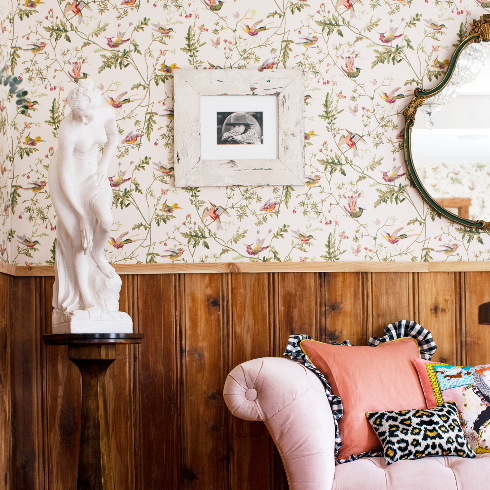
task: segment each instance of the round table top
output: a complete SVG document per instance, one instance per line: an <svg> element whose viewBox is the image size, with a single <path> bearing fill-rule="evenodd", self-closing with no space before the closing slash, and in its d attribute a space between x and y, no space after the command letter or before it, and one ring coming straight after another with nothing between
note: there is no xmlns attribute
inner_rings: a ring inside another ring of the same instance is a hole
<svg viewBox="0 0 490 490"><path fill-rule="evenodd" d="M138 344L142 342L144 334L140 333L88 333L84 334L46 334L42 335L45 345L69 345L92 344L111 344L115 343L120 344Z"/></svg>

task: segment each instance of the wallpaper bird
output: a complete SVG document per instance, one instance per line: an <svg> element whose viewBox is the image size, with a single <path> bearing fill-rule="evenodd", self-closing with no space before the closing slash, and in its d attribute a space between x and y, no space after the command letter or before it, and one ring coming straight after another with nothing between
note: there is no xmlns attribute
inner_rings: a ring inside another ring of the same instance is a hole
<svg viewBox="0 0 490 490"><path fill-rule="evenodd" d="M126 245L131 243L134 241L130 238L132 237L124 238L124 237L130 233L128 232L124 232L115 239L112 237L109 238L108 243L112 246L117 249L121 249Z"/></svg>
<svg viewBox="0 0 490 490"><path fill-rule="evenodd" d="M140 133L133 133L133 131L132 131L126 135L126 136L122 141L123 144L131 145L137 142L140 137L141 139L142 134Z"/></svg>
<svg viewBox="0 0 490 490"><path fill-rule="evenodd" d="M401 24L404 20L403 17L402 19L399 26L395 27L392 26L393 22L393 19L390 19L390 26L388 30L388 35L386 35L386 31L383 33L379 33L380 35L379 37L381 42L386 44L390 44L395 40L401 37L402 37L403 34L396 35L396 33Z"/></svg>
<svg viewBox="0 0 490 490"><path fill-rule="evenodd" d="M210 10L215 12L221 10L222 6L223 8L224 2L221 0L204 0L204 2L206 5Z"/></svg>
<svg viewBox="0 0 490 490"><path fill-rule="evenodd" d="M291 230L291 232L294 238L302 242L306 243L310 241L310 240L314 240L314 239L313 235L308 235L305 233L301 232L298 230Z"/></svg>
<svg viewBox="0 0 490 490"><path fill-rule="evenodd" d="M444 24L440 24L434 21L430 18L431 19L424 19L426 26L435 31L439 31L446 27Z"/></svg>
<svg viewBox="0 0 490 490"><path fill-rule="evenodd" d="M393 166L393 168L390 174L386 171L382 171L382 178L385 182L390 183L391 183L407 174L405 173L407 172L399 174L398 173L401 168L401 164L400 166Z"/></svg>
<svg viewBox="0 0 490 490"><path fill-rule="evenodd" d="M320 181L321 177L320 175L317 175L313 176L306 176L305 179L305 185L308 187L312 187L316 185Z"/></svg>
<svg viewBox="0 0 490 490"><path fill-rule="evenodd" d="M281 201L270 198L263 205L259 210L268 213L266 212L271 212L275 211L277 207L281 204Z"/></svg>
<svg viewBox="0 0 490 490"><path fill-rule="evenodd" d="M82 10L86 8L89 10L92 10L90 6L87 2L80 0L73 0L71 3L69 2L66 3L63 13L65 17L71 13L77 17L79 25L85 22L82 15Z"/></svg>
<svg viewBox="0 0 490 490"><path fill-rule="evenodd" d="M308 36L306 37L302 37L300 42L296 42L295 44L300 44L307 48L311 47L314 45L315 45L319 38L317 37L319 36Z"/></svg>
<svg viewBox="0 0 490 490"><path fill-rule="evenodd" d="M35 138L31 138L30 133L25 137L24 144L25 144L29 146L33 146L33 147L37 146L37 144L41 142L45 142L46 141L42 140L40 136L36 136Z"/></svg>
<svg viewBox="0 0 490 490"><path fill-rule="evenodd" d="M164 164L160 162L153 162L153 165L158 172L166 175L170 174L174 169L174 167L172 166L167 166Z"/></svg>
<svg viewBox="0 0 490 490"><path fill-rule="evenodd" d="M366 143L362 136L358 134L345 129L348 134L341 137L339 141L339 146L346 144L348 147L353 149L353 156L358 158L359 152L357 148L357 143Z"/></svg>
<svg viewBox="0 0 490 490"><path fill-rule="evenodd" d="M130 40L129 38L125 39L123 39L126 32L123 32L119 30L120 25L122 24L118 24L118 29L116 35L108 38L106 37L107 41L107 45L111 48L117 48Z"/></svg>
<svg viewBox="0 0 490 490"><path fill-rule="evenodd" d="M163 35L168 35L172 32L175 30L173 28L162 25L159 23L156 24L152 23L153 29L153 31Z"/></svg>
<svg viewBox="0 0 490 490"><path fill-rule="evenodd" d="M405 233L400 233L403 228L405 227L400 227L393 232L394 233L389 233L385 231L384 230L385 235L382 235L389 243L393 245L397 244L400 240L405 239L411 236L416 236L414 235L408 235Z"/></svg>
<svg viewBox="0 0 490 490"><path fill-rule="evenodd" d="M117 188L119 187L126 182L131 180L131 178L124 178L127 172L128 171L123 171L120 169L121 165L121 163L119 163L119 168L118 172L117 177L113 176L109 176L108 179L112 188Z"/></svg>
<svg viewBox="0 0 490 490"><path fill-rule="evenodd" d="M363 212L366 209L357 205L358 198L359 198L361 194L359 192L357 195L343 196L344 198L348 200L347 205L349 207L343 206L344 209L351 217L356 219L362 216Z"/></svg>
<svg viewBox="0 0 490 490"><path fill-rule="evenodd" d="M396 88L389 92L389 94L388 94L384 92L381 94L379 94L382 99L389 104L393 104L394 103L398 100L403 98L406 96L402 93L395 94L400 90L401 87L396 87Z"/></svg>
<svg viewBox="0 0 490 490"><path fill-rule="evenodd" d="M159 256L165 258L169 258L171 262L179 261L181 257L185 251L184 248L174 248L163 251L165 252L165 253Z"/></svg>
<svg viewBox="0 0 490 490"><path fill-rule="evenodd" d="M23 190L29 190L36 194L41 191L45 188L47 184L47 180L44 180L40 181L35 181L29 182L27 187L23 187Z"/></svg>
<svg viewBox="0 0 490 490"><path fill-rule="evenodd" d="M129 103L133 101L130 97L126 98L122 98L129 92L125 91L117 96L116 98L113 98L109 96L106 100L113 108L118 109L122 107L125 104Z"/></svg>
<svg viewBox="0 0 490 490"><path fill-rule="evenodd" d="M336 6L337 10L343 7L344 8L348 11L350 12L350 18L353 19L357 18L354 8L354 4L359 3L360 5L364 5L363 4L360 0L338 0Z"/></svg>
<svg viewBox="0 0 490 490"><path fill-rule="evenodd" d="M450 255L456 252L458 248L458 244L456 243L450 244L452 245L444 244L440 245L440 247L443 247L440 250L436 250L436 252L440 253L444 253L444 255Z"/></svg>
<svg viewBox="0 0 490 490"><path fill-rule="evenodd" d="M208 201L211 206L210 208L206 207L204 210L201 220L203 223L205 219L209 217L213 221L217 222L217 229L222 231L223 227L221 221L221 215L230 216L224 207L214 204L210 201Z"/></svg>
<svg viewBox="0 0 490 490"><path fill-rule="evenodd" d="M345 60L345 68L342 66L340 67L344 74L350 78L356 78L360 75L361 69L362 68L356 67L354 66L355 60L358 56L357 54L354 56L350 56L342 57L344 56L340 57Z"/></svg>
<svg viewBox="0 0 490 490"><path fill-rule="evenodd" d="M270 248L270 244L269 246L263 246L265 239L257 239L255 245L253 244L245 245L246 247L246 251L249 255L254 256L256 256L266 249Z"/></svg>
<svg viewBox="0 0 490 490"><path fill-rule="evenodd" d="M272 69L279 64L278 63L277 61L270 61L270 59L268 58L258 67L258 71L261 72L267 69Z"/></svg>
<svg viewBox="0 0 490 490"><path fill-rule="evenodd" d="M39 245L39 241L37 240L33 240L32 238L28 238L25 234L22 236L17 235L18 242L25 246L29 248L33 248L37 245Z"/></svg>
<svg viewBox="0 0 490 490"><path fill-rule="evenodd" d="M248 35L253 36L251 37L256 36L260 32L264 31L268 29L266 24L262 26L258 27L263 21L263 19L260 19L250 26L246 24L242 28Z"/></svg>
<svg viewBox="0 0 490 490"><path fill-rule="evenodd" d="M166 201L162 204L161 211L167 214L173 214L174 211L178 209L182 209L183 208L179 207L177 203L173 203L172 205L167 204L167 201Z"/></svg>
<svg viewBox="0 0 490 490"><path fill-rule="evenodd" d="M81 61L76 61L72 62L68 61L68 62L72 67L72 71L70 72L69 70L68 74L77 84L80 79L85 79L88 77L88 73L82 72L82 66L85 61L84 59Z"/></svg>
<svg viewBox="0 0 490 490"><path fill-rule="evenodd" d="M24 48L24 51L29 51L35 55L39 53L43 50L44 50L47 44L45 43L47 42L41 41L43 42L36 43L32 43L27 46L32 46L29 48Z"/></svg>

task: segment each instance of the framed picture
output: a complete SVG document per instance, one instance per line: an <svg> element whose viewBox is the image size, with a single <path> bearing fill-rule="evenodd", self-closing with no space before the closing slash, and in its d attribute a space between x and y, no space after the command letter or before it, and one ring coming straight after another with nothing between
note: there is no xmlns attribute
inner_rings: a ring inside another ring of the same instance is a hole
<svg viewBox="0 0 490 490"><path fill-rule="evenodd" d="M304 166L303 73L298 70L277 70L260 72L256 70L231 70L181 70L174 72L175 180L176 187L226 186L239 185L304 185Z"/></svg>

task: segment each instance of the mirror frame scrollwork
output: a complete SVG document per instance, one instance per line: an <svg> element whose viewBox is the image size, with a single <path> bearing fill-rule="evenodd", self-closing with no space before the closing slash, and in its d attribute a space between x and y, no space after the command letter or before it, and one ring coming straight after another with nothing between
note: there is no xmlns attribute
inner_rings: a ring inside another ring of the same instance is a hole
<svg viewBox="0 0 490 490"><path fill-rule="evenodd" d="M467 46L473 43L490 42L490 14L484 14L479 20L475 20L469 34L461 43L457 48L452 56L450 64L444 77L440 83L434 88L426 90L419 88L415 89L413 98L403 112L406 121L404 133L404 153L409 176L412 182L421 194L424 200L441 215L464 226L479 228L484 231L490 232L490 222L470 220L454 214L439 204L427 191L423 185L417 173L412 160L411 136L417 110L421 106L431 97L437 94L443 90L452 78L455 67L461 53Z"/></svg>

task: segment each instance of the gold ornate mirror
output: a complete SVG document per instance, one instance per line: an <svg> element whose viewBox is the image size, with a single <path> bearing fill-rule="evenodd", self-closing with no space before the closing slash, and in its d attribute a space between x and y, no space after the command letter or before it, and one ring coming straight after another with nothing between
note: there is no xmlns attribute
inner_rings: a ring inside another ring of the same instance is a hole
<svg viewBox="0 0 490 490"><path fill-rule="evenodd" d="M428 203L442 215L465 226L475 227L490 231L490 15L484 14L473 26L469 34L456 49L443 79L435 88L428 90L416 89L414 97L403 113L406 119L404 152L409 174L414 184Z"/></svg>

